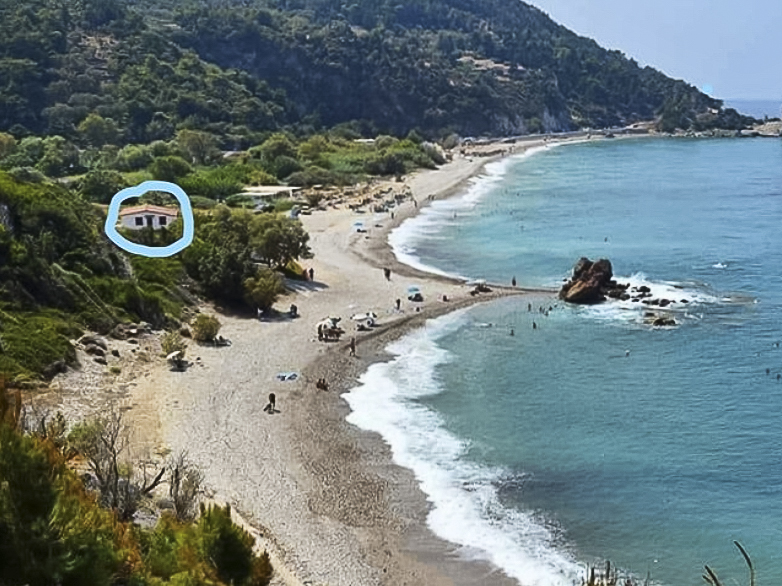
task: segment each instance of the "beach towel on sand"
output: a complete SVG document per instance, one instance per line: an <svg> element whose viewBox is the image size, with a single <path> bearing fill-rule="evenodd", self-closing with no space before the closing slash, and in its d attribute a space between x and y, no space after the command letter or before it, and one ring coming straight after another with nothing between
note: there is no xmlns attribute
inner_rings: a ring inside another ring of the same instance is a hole
<svg viewBox="0 0 782 586"><path fill-rule="evenodd" d="M299 374L295 372L281 372L276 374L276 378L282 382L290 381L294 381L298 379Z"/></svg>

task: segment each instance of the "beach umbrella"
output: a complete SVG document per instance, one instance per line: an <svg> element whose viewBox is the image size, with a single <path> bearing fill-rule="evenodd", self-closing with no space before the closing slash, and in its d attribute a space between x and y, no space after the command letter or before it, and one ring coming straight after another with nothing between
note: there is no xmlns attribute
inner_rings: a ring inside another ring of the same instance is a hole
<svg viewBox="0 0 782 586"><path fill-rule="evenodd" d="M182 351L178 350L173 352L166 356L166 360L172 360L181 356L182 355Z"/></svg>
<svg viewBox="0 0 782 586"><path fill-rule="evenodd" d="M420 288L416 286L412 285L407 287L407 291L408 295L413 295L421 292Z"/></svg>

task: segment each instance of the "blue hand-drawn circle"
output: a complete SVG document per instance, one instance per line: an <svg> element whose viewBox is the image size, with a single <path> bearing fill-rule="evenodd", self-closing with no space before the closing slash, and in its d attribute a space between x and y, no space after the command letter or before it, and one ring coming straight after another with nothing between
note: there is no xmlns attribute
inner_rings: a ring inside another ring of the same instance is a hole
<svg viewBox="0 0 782 586"><path fill-rule="evenodd" d="M194 219L189 198L182 188L175 184L162 181L146 181L138 185L121 190L112 199L110 203L105 224L105 232L109 239L122 249L132 253L144 256L158 258L171 256L185 249L191 244L194 237ZM151 247L132 242L120 235L116 228L116 224L119 218L120 204L130 198L140 196L149 191L159 191L172 194L180 204L183 221L183 236L173 244L163 247Z"/></svg>

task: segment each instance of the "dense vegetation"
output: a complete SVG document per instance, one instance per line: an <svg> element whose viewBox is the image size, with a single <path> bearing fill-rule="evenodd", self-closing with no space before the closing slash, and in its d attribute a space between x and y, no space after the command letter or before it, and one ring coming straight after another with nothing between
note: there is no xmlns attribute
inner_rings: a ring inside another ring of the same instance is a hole
<svg viewBox="0 0 782 586"><path fill-rule="evenodd" d="M0 584L39 586L107 586L122 585L149 586L220 586L225 585L266 586L272 577L268 555L255 556L252 550L254 541L248 533L232 523L229 508L202 507L200 517L195 523L178 519L173 513L164 513L153 529L145 529L119 518L116 510L101 506L95 494L86 490L83 482L68 466L68 459L76 455L60 420L33 433L22 433L18 392L13 405L0 380Z"/></svg>
<svg viewBox="0 0 782 586"><path fill-rule="evenodd" d="M283 290L282 281L273 271L287 268L296 258L308 256L307 237L299 222L271 212L257 215L220 206L211 213L197 214L197 238L182 256L162 259L123 254L103 234L104 213L73 190L45 181L33 183L19 180L0 171L0 372L14 377L51 376L76 360L75 352L69 340L78 337L85 328L106 334L120 321L145 321L157 328L176 326L182 307L195 299L182 285L191 276L190 289L226 304L269 307ZM143 243L159 246L176 240L181 234L181 221L164 232L143 231L134 238Z"/></svg>
<svg viewBox="0 0 782 586"><path fill-rule="evenodd" d="M267 132L285 127L301 135L351 121L353 130L369 136L381 132L402 135L415 128L436 139L452 131L464 134L506 134L621 124L662 115L667 108L668 120L692 126L697 115L721 104L682 81L676 81L559 26L540 11L522 2L443 0L417 0L400 4L389 0L349 5L331 0L140 0L86 0L69 4L54 0L0 0L0 128L20 138L29 133L59 135L81 146L171 139L179 129L195 128L215 134L224 148L244 148L260 142Z"/></svg>

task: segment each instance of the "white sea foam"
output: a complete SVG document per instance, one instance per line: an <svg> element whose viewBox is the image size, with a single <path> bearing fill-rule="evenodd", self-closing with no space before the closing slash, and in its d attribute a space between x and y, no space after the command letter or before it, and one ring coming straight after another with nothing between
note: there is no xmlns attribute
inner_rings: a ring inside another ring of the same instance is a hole
<svg viewBox="0 0 782 586"><path fill-rule="evenodd" d="M485 165L482 174L470 179L469 185L464 192L457 196L442 200L433 201L430 205L422 208L418 214L406 220L389 233L389 243L396 258L403 263L425 272L463 279L469 278L463 275L449 273L423 262L418 254L418 248L424 240L433 240L444 226L454 222L463 220L464 216L471 214L480 201L501 183L510 166L517 161L557 145L548 147L533 147L522 153L499 160Z"/></svg>
<svg viewBox="0 0 782 586"><path fill-rule="evenodd" d="M700 318L694 311L699 305L708 304L715 304L724 301L707 291L705 286L701 284L670 281L657 281L651 280L643 273L639 272L627 277L615 276L615 280L619 283L629 283L628 293L632 295L642 287L647 287L651 296L647 299L667 299L673 303L663 308L638 302L609 299L606 303L592 306L584 306L582 311L591 317L600 319L639 324L644 323L644 313L651 311L657 313L669 313L680 321Z"/></svg>
<svg viewBox="0 0 782 586"><path fill-rule="evenodd" d="M427 523L437 535L462 547L460 552L464 558L489 561L526 586L568 586L580 583L581 569L571 555L555 545L556 533L529 513L507 508L500 503L494 483L506 474L502 471L464 460L467 445L444 428L443 419L415 399L443 392L435 374L436 366L447 362L451 355L435 343L439 338L464 324L464 310L426 323L426 327L408 335L387 349L396 356L391 362L372 365L360 379L360 385L345 396L352 410L347 420L361 428L378 432L390 444L395 463L411 469L433 504Z"/></svg>

